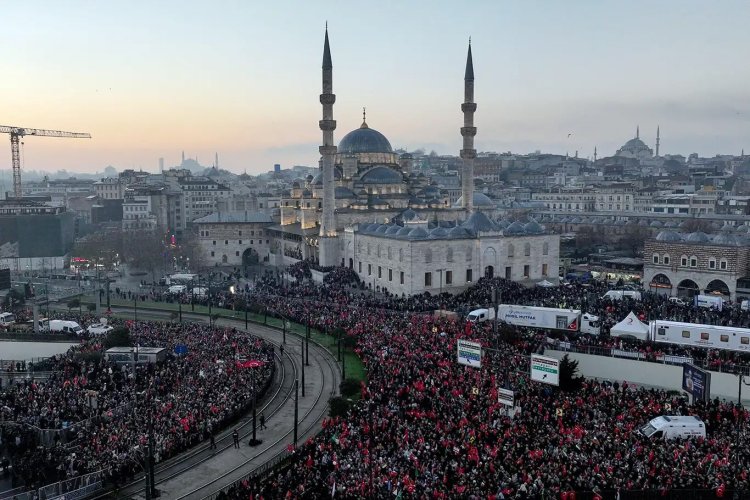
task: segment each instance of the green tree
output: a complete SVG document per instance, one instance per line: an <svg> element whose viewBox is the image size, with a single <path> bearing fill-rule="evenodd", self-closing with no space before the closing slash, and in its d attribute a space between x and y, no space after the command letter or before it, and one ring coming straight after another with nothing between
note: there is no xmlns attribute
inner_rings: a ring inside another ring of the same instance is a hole
<svg viewBox="0 0 750 500"><path fill-rule="evenodd" d="M106 350L113 347L128 347L132 345L130 334L129 330L125 327L117 327L108 333L104 340L103 345Z"/></svg>
<svg viewBox="0 0 750 500"><path fill-rule="evenodd" d="M73 298L67 302L67 306L69 310L73 309L78 308L82 305L81 304L80 298Z"/></svg>
<svg viewBox="0 0 750 500"><path fill-rule="evenodd" d="M360 382L354 379L347 378L340 383L340 393L348 398L352 398L360 392Z"/></svg>
<svg viewBox="0 0 750 500"><path fill-rule="evenodd" d="M96 311L96 304L94 303L88 303L87 305L87 309L89 312L93 312Z"/></svg>
<svg viewBox="0 0 750 500"><path fill-rule="evenodd" d="M139 231L127 233L126 243L123 248L123 253L127 261L135 268L150 273L152 277L152 281L156 281L156 273L158 269L165 268L166 252L166 246L161 234L159 231Z"/></svg>
<svg viewBox="0 0 750 500"><path fill-rule="evenodd" d="M560 389L566 392L573 392L579 390L582 386L584 381L583 377L578 375L578 360L571 360L567 353L562 359L560 363L559 374L559 385Z"/></svg>
<svg viewBox="0 0 750 500"><path fill-rule="evenodd" d="M329 417L345 417L350 409L351 403L350 401L342 397L333 397L329 399Z"/></svg>

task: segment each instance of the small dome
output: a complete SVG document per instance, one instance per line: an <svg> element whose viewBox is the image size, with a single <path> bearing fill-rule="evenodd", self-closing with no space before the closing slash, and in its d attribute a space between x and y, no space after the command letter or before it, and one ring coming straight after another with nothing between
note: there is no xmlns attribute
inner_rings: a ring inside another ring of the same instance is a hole
<svg viewBox="0 0 750 500"><path fill-rule="evenodd" d="M370 201L370 205L374 207L388 207L389 205L388 203L380 198L376 197L373 197Z"/></svg>
<svg viewBox="0 0 750 500"><path fill-rule="evenodd" d="M414 239L425 238L429 235L428 234L426 230L422 228L413 228L408 235L409 239Z"/></svg>
<svg viewBox="0 0 750 500"><path fill-rule="evenodd" d="M709 236L703 232L699 231L688 234L684 241L694 243L706 243L711 241Z"/></svg>
<svg viewBox="0 0 750 500"><path fill-rule="evenodd" d="M504 235L520 235L525 234L525 226L520 222L516 221L509 225L504 231Z"/></svg>
<svg viewBox="0 0 750 500"><path fill-rule="evenodd" d="M296 181L292 183L292 188L295 189L299 189L300 187L300 183Z"/></svg>
<svg viewBox="0 0 750 500"><path fill-rule="evenodd" d="M407 152L406 152L402 154L401 154L399 158L402 159L413 159L413 155Z"/></svg>
<svg viewBox="0 0 750 500"><path fill-rule="evenodd" d="M737 238L733 235L725 232L723 232L713 237L712 243L716 245L737 246L738 242Z"/></svg>
<svg viewBox="0 0 750 500"><path fill-rule="evenodd" d="M496 231L500 229L488 216L481 212L473 212L462 225L462 227L475 231L480 231L484 232L491 231Z"/></svg>
<svg viewBox="0 0 750 500"><path fill-rule="evenodd" d="M654 228L659 228L663 227L663 225L660 221L656 220L653 220L649 225L649 227Z"/></svg>
<svg viewBox="0 0 750 500"><path fill-rule="evenodd" d="M678 223L676 221L670 220L666 222L663 227L666 228L676 228L678 227Z"/></svg>
<svg viewBox="0 0 750 500"><path fill-rule="evenodd" d="M447 236L448 235L448 231L446 229L441 227L438 227L430 231L430 238L443 238Z"/></svg>
<svg viewBox="0 0 750 500"><path fill-rule="evenodd" d="M410 209L405 209L401 214L403 220L405 221L414 219L418 215L414 211Z"/></svg>
<svg viewBox="0 0 750 500"><path fill-rule="evenodd" d="M725 222L721 229L722 232L729 233L734 232L735 229L734 228L729 222Z"/></svg>
<svg viewBox="0 0 750 500"><path fill-rule="evenodd" d="M661 231L656 237L656 241L667 242L681 242L682 238L679 234L673 231Z"/></svg>
<svg viewBox="0 0 750 500"><path fill-rule="evenodd" d="M464 228L460 226L455 226L457 227L454 227L448 231L448 235L453 238L464 238L468 236L469 236L469 234Z"/></svg>
<svg viewBox="0 0 750 500"><path fill-rule="evenodd" d="M409 234L410 233L412 229L407 227L401 227L396 234L399 236L404 236Z"/></svg>
<svg viewBox="0 0 750 500"><path fill-rule="evenodd" d="M360 182L367 184L397 184L403 182L403 174L389 167L380 165L382 166L377 166L370 169L360 178Z"/></svg>
<svg viewBox="0 0 750 500"><path fill-rule="evenodd" d="M614 223L614 225L621 226L623 226L627 224L625 221L620 219L621 220L616 220Z"/></svg>
<svg viewBox="0 0 750 500"><path fill-rule="evenodd" d="M511 222L504 219L500 219L496 221L497 226L501 229L504 229L508 227L511 223Z"/></svg>
<svg viewBox="0 0 750 500"><path fill-rule="evenodd" d="M375 231L376 233L381 234L385 234L388 229L389 226L384 225L380 225Z"/></svg>
<svg viewBox="0 0 750 500"><path fill-rule="evenodd" d="M544 233L544 229L540 224L533 220L529 221L524 227L525 232L529 234L539 234Z"/></svg>
<svg viewBox="0 0 750 500"><path fill-rule="evenodd" d="M390 235L395 234L397 234L400 229L401 229L401 226L395 225L390 225L386 231L386 234Z"/></svg>
<svg viewBox="0 0 750 500"><path fill-rule="evenodd" d="M392 148L389 142L385 136L374 129L370 128L364 122L361 127L346 134L339 143L337 152L346 154L353 153L393 153Z"/></svg>
<svg viewBox="0 0 750 500"><path fill-rule="evenodd" d="M306 176L306 180L309 182L313 181L314 177L312 174L308 174L310 175Z"/></svg>
<svg viewBox="0 0 750 500"><path fill-rule="evenodd" d="M473 196L473 206L480 209L485 208L496 208L496 203L484 194L480 192L474 191ZM454 208L458 208L462 207L463 203L463 198L461 195L453 205Z"/></svg>
<svg viewBox="0 0 750 500"><path fill-rule="evenodd" d="M353 199L357 197L355 193L348 188L341 186L337 186L335 189L335 199Z"/></svg>
<svg viewBox="0 0 750 500"><path fill-rule="evenodd" d="M688 220L684 220L686 221L681 222L678 227L681 229L685 229L689 227L690 224Z"/></svg>
<svg viewBox="0 0 750 500"><path fill-rule="evenodd" d="M642 227L648 227L649 225L648 221L645 219L641 219L638 223L639 226Z"/></svg>

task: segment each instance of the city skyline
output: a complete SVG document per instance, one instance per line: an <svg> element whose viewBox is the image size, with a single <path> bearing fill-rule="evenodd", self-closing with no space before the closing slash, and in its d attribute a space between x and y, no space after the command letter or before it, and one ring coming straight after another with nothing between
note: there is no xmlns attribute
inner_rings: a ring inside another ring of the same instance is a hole
<svg viewBox="0 0 750 500"><path fill-rule="evenodd" d="M750 70L738 65L735 48L750 45L750 35L744 30L750 10L742 1L707 7L699 2L629 3L627 8L585 1L570 5L480 2L466 6L442 2L365 5L336 4L332 2L263 5L223 1L221 10L190 2L95 4L14 4L5 8L9 28L0 35L0 56L13 76L0 83L5 125L90 132L94 139L77 142L32 137L24 149L24 169L98 171L107 165L156 171L161 156L167 167L179 164L181 151L209 166L216 151L222 167L235 172L261 173L274 165L318 164L320 71L324 25L329 22L337 125L335 142L361 123L361 107L367 106L369 124L387 137L394 146L457 155L461 145L463 67L468 36L472 36L476 77L477 151L546 152L590 157L596 145L600 157L611 155L640 128L640 137L653 148L657 126L661 126L661 153L740 154L750 134L750 92L742 85ZM0 170L10 166L10 148L0 149Z"/></svg>

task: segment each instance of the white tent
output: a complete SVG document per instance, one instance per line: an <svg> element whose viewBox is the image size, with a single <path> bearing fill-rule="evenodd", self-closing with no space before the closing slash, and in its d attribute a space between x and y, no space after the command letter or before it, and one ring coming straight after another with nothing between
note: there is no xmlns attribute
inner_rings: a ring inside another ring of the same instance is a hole
<svg viewBox="0 0 750 500"><path fill-rule="evenodd" d="M557 285L546 280L544 280L535 284L538 286L543 287L545 288L554 287Z"/></svg>
<svg viewBox="0 0 750 500"><path fill-rule="evenodd" d="M643 340L648 340L649 326L640 321L638 317L631 311L626 318L612 327L609 334L613 337L628 337Z"/></svg>

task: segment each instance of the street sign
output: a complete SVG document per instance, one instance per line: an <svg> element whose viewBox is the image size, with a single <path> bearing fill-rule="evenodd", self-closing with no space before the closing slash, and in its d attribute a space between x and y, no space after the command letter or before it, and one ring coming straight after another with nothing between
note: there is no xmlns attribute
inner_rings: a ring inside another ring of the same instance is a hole
<svg viewBox="0 0 750 500"><path fill-rule="evenodd" d="M457 360L459 364L480 368L481 366L481 344L474 342L459 339L457 342Z"/></svg>
<svg viewBox="0 0 750 500"><path fill-rule="evenodd" d="M559 386L559 369L560 361L554 358L531 354L531 380L555 386Z"/></svg>
<svg viewBox="0 0 750 500"><path fill-rule="evenodd" d="M176 355L183 355L187 354L188 350L187 346L183 344L178 344L174 346L174 351Z"/></svg>
<svg viewBox="0 0 750 500"><path fill-rule="evenodd" d="M514 391L506 389L498 389L498 402L506 406L514 406Z"/></svg>

